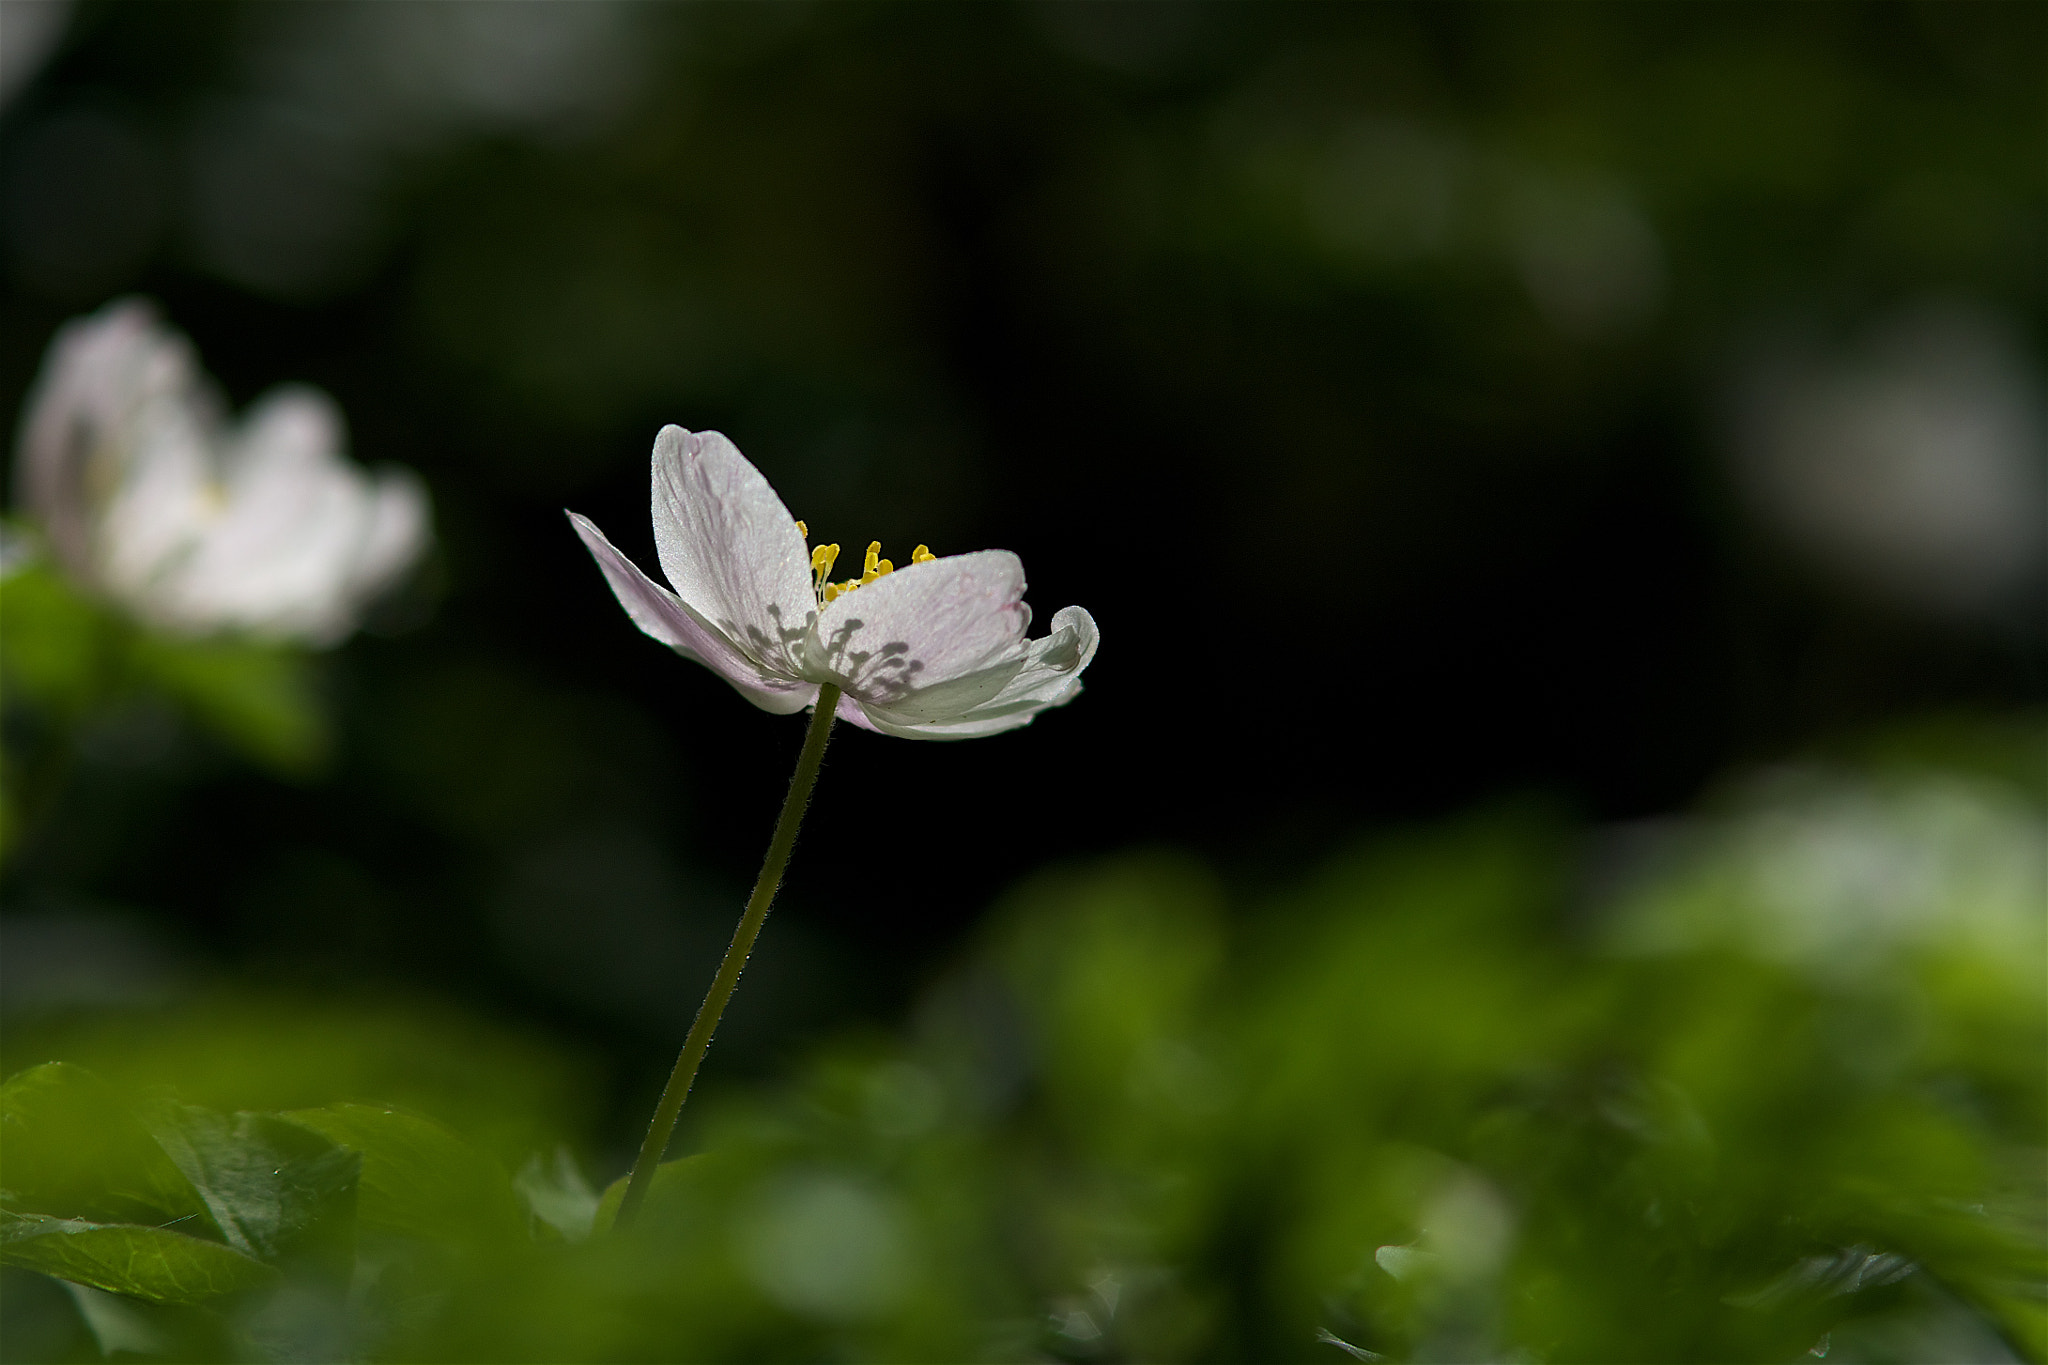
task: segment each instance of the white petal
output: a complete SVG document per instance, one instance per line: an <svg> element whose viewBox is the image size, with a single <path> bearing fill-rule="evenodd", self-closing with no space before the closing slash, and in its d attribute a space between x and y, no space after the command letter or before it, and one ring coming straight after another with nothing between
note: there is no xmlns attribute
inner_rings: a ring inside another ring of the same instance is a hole
<svg viewBox="0 0 2048 1365"><path fill-rule="evenodd" d="M106 501L121 485L134 447L139 415L151 408L189 409L198 377L188 344L158 323L152 307L130 298L66 324L56 335L27 406L16 472L18 504L40 523L54 555L75 577L89 583L98 581L97 525Z"/></svg>
<svg viewBox="0 0 2048 1365"><path fill-rule="evenodd" d="M211 514L210 452L205 434L179 404L151 403L151 411L126 438L113 486L92 510L89 537L91 556L85 578L150 619L162 620L168 578L190 557L205 534ZM98 483L102 477L95 468L91 481Z"/></svg>
<svg viewBox="0 0 2048 1365"><path fill-rule="evenodd" d="M350 588L351 569L368 533L373 498L367 477L340 456L343 434L340 414L325 394L289 387L261 398L220 456L215 511L190 560L171 578L178 608L193 628L233 627L272 636L329 642L353 629L355 604Z"/></svg>
<svg viewBox="0 0 2048 1365"><path fill-rule="evenodd" d="M1072 701L1081 689L1080 677L1096 653L1100 634L1089 612L1071 605L1055 615L1049 635L1030 643L1027 657L995 695L945 717L934 716L931 705L920 706L918 694L912 692L894 706L868 705L863 707L874 729L894 736L923 739L964 739L997 733L1029 723L1040 711Z"/></svg>
<svg viewBox="0 0 2048 1365"><path fill-rule="evenodd" d="M409 470L389 467L377 474L372 492L370 523L351 575L351 589L359 601L371 599L398 581L423 554L430 539L430 502L423 483Z"/></svg>
<svg viewBox="0 0 2048 1365"><path fill-rule="evenodd" d="M596 560L619 601L635 624L645 633L691 659L708 666L760 708L782 715L812 705L817 693L817 685L771 676L714 626L699 617L673 593L655 583L615 547L586 517L570 512L571 523Z"/></svg>
<svg viewBox="0 0 2048 1365"><path fill-rule="evenodd" d="M816 606L805 542L789 512L765 479L722 434L667 426L659 433L652 458L653 520L659 561L676 594L697 616L713 624L769 674L795 680L802 675L803 646Z"/></svg>
<svg viewBox="0 0 2048 1365"><path fill-rule="evenodd" d="M1023 638L1030 616L1021 599L1025 586L1021 562L1008 551L991 550L915 563L838 598L819 614L812 675L830 678L872 711L875 706L913 705L909 697L949 684L954 695L940 710L950 714L996 696L1025 658Z"/></svg>

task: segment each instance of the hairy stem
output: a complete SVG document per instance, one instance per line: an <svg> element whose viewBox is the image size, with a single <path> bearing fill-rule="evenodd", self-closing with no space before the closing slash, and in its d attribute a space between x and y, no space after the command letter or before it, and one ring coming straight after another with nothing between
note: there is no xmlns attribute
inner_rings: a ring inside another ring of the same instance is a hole
<svg viewBox="0 0 2048 1365"><path fill-rule="evenodd" d="M612 1227L627 1226L641 1205L715 1031L765 921L790 856L814 786L834 720L841 689L825 684L820 691L792 780L753 892L663 1091L634 1164Z"/></svg>

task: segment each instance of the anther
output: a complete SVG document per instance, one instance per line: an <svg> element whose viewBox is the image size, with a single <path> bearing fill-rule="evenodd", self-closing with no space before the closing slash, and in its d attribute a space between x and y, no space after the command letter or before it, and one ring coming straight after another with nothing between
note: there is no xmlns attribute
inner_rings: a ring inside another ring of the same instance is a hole
<svg viewBox="0 0 2048 1365"><path fill-rule="evenodd" d="M867 549L862 575L859 581L863 584L872 582L882 575L893 572L893 564L887 560L880 559L881 542L877 541L871 543Z"/></svg>
<svg viewBox="0 0 2048 1365"><path fill-rule="evenodd" d="M912 552L910 563L915 564L931 560L937 558L925 544L919 544Z"/></svg>
<svg viewBox="0 0 2048 1365"><path fill-rule="evenodd" d="M808 540L808 527L805 521L799 519L795 522L801 536Z"/></svg>
<svg viewBox="0 0 2048 1365"><path fill-rule="evenodd" d="M816 547L811 554L811 568L814 578L814 590L819 593L823 601L831 601L831 595L827 580L841 548L834 543Z"/></svg>

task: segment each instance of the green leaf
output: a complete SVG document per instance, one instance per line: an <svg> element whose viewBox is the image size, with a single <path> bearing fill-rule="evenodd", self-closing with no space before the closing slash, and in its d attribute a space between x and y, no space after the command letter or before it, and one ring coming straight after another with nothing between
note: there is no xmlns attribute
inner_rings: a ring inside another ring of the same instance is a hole
<svg viewBox="0 0 2048 1365"><path fill-rule="evenodd" d="M192 1231L210 1234L217 1231L198 1192L137 1120L127 1097L92 1073L74 1065L55 1061L21 1072L0 1085L0 1190L10 1211L110 1222L162 1223L187 1217L195 1221Z"/></svg>
<svg viewBox="0 0 2048 1365"><path fill-rule="evenodd" d="M53 569L36 564L0 579L0 616L5 619L4 645L0 645L0 680L10 694L18 694L40 708L66 715L76 715L99 701L107 685L108 660L113 624L101 608L78 594Z"/></svg>
<svg viewBox="0 0 2048 1365"><path fill-rule="evenodd" d="M314 687L311 661L303 653L286 647L233 639L185 640L138 634L131 639L127 661L137 677L171 696L208 728L255 760L287 774L304 774L317 769L328 753L330 738Z"/></svg>
<svg viewBox="0 0 2048 1365"><path fill-rule="evenodd" d="M684 1196L707 1172L704 1154L659 1164L656 1168L643 1207L643 1212ZM630 1175L611 1182L599 1202L593 1224L593 1231L597 1233L608 1231L614 1224Z"/></svg>
<svg viewBox="0 0 2048 1365"><path fill-rule="evenodd" d="M441 1239L526 1237L526 1219L513 1184L494 1158L466 1143L435 1121L394 1107L342 1103L324 1108L289 1111L284 1117L361 1155L361 1180L357 1216L361 1227L408 1236Z"/></svg>
<svg viewBox="0 0 2048 1365"><path fill-rule="evenodd" d="M267 1262L297 1257L325 1263L344 1273L352 1257L355 1210L361 1158L317 1132L273 1115L241 1113L230 1116L193 1106L175 1105L160 1109L153 1124L158 1143L199 1193L231 1247Z"/></svg>
<svg viewBox="0 0 2048 1365"><path fill-rule="evenodd" d="M158 1227L0 1213L0 1261L112 1292L132 1295L155 1303L196 1304L274 1281L276 1271L230 1247Z"/></svg>

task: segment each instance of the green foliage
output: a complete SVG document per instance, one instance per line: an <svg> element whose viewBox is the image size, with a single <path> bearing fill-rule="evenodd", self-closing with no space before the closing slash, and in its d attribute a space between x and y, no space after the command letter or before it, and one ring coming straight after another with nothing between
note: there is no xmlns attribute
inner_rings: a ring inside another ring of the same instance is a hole
<svg viewBox="0 0 2048 1365"><path fill-rule="evenodd" d="M275 1280L275 1272L262 1262L229 1247L165 1229L132 1224L100 1224L35 1215L8 1215L0 1223L0 1261L107 1291L129 1295L152 1303L189 1305L216 1300Z"/></svg>
<svg viewBox="0 0 2048 1365"><path fill-rule="evenodd" d="M310 661L302 651L287 646L230 638L192 639L153 634L76 591L46 564L25 566L0 578L0 693L15 718L41 733L30 769L58 768L80 729L99 717L144 698L162 698L230 748L275 773L300 777L319 769L332 745ZM7 790L10 828L24 803L49 798L46 791L23 792L22 786L48 786L47 772L20 773L24 755L10 744Z"/></svg>
<svg viewBox="0 0 2048 1365"><path fill-rule="evenodd" d="M689 1157L664 1164L634 1226L611 1226L624 1181L595 1197L567 1153L532 1158L518 1174L423 1113L359 1102L228 1115L47 1064L7 1083L7 1263L87 1287L42 1304L144 1354L282 1358L316 1349L361 1360L958 1359L1529 1359L1533 1361L2044 1358L2048 985L2007 959L2038 951L2039 796L1976 770L1935 774L1918 765L1882 773L1793 773L1730 803L1588 906L1577 889L1591 853L1551 822L1501 816L1381 841L1336 861L1301 887L1244 908L1194 861L1155 854L1046 873L1019 890L902 1036L843 1039L780 1088L700 1096ZM1910 884L1885 873L1889 857L1921 870Z"/></svg>
<svg viewBox="0 0 2048 1365"><path fill-rule="evenodd" d="M513 1184L495 1162L433 1120L397 1109L359 1104L343 1104L317 1109L291 1111L286 1117L361 1155L362 1170L357 1217L363 1229L405 1237L498 1239L524 1237L529 1214Z"/></svg>
<svg viewBox="0 0 2048 1365"><path fill-rule="evenodd" d="M10 1211L117 1222L173 1222L198 1219L218 1238L206 1204L185 1173L153 1137L122 1094L90 1072L66 1063L47 1063L11 1077L0 1090L0 1182Z"/></svg>
<svg viewBox="0 0 2048 1365"><path fill-rule="evenodd" d="M488 1023L447 1005L402 998L308 998L299 994L247 990L213 993L143 1013L75 1014L13 1020L0 1036L0 1065L17 1069L57 1056L87 1067L123 1092L170 1086L186 1102L226 1111L245 1109L289 1113L304 1123L304 1111L327 1108L337 1099L437 1116L499 1162L515 1167L532 1151L548 1149L587 1130L594 1099L596 1060L526 1032ZM348 1142L325 1118L312 1126ZM372 1158L365 1178L375 1181L378 1158Z"/></svg>
<svg viewBox="0 0 2048 1365"><path fill-rule="evenodd" d="M234 639L186 640L137 633L129 639L125 662L138 684L155 688L184 708L195 721L247 757L279 773L298 777L317 769L329 755L330 739L314 688L309 658L301 651L284 646Z"/></svg>

